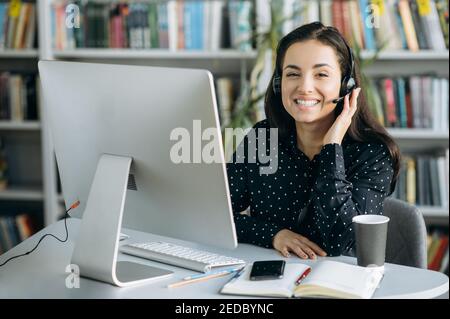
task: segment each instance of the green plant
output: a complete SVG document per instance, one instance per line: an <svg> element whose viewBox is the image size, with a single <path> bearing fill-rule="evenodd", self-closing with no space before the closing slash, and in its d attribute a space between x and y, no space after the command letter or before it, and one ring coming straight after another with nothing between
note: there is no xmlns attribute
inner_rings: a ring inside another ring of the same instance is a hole
<svg viewBox="0 0 450 319"><path fill-rule="evenodd" d="M373 80L367 76L365 70L369 67L379 58L379 54L383 51L387 44L387 42L385 42L378 48L373 52L370 53L370 56L366 55L358 44L358 42L353 38L352 48L356 62L359 64L360 68L361 83L360 85L367 100L367 104L371 111L381 124L384 125L384 119L382 102L377 92L376 86Z"/></svg>
<svg viewBox="0 0 450 319"><path fill-rule="evenodd" d="M295 10L292 14L286 17L282 13L282 1L270 1L270 6L271 20L265 31L260 33L256 32L252 40L255 40L257 47L257 52L255 62L250 74L250 79L241 80L240 94L235 103L231 120L227 127L235 129L238 128L247 129L254 125L258 118L257 114L258 110L258 106L266 94L257 90L261 75L266 68L272 70L275 63L276 54L276 50L278 43L282 37L282 26L285 21L293 18L302 13L304 9ZM224 133L224 146L229 150L230 144L234 142L232 138L228 138ZM271 52L272 57L271 61L271 65L267 65L267 60L266 58L267 52ZM233 151L238 143L232 145Z"/></svg>

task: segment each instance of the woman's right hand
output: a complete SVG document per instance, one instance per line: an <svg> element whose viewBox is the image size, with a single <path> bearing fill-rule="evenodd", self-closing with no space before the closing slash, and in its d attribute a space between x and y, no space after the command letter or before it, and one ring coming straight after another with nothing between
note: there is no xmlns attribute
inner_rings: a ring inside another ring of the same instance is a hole
<svg viewBox="0 0 450 319"><path fill-rule="evenodd" d="M316 259L316 255L322 256L326 256L326 252L323 250L316 244L305 237L301 235L287 229L283 229L276 234L273 239L273 247L281 253L285 257L289 257L291 252L295 254L299 257L303 259Z"/></svg>

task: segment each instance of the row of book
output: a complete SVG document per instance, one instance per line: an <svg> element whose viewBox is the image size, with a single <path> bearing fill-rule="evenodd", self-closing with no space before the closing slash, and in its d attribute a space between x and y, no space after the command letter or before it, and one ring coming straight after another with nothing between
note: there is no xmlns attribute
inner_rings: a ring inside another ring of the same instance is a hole
<svg viewBox="0 0 450 319"><path fill-rule="evenodd" d="M375 97L368 104L376 118L386 127L393 128L421 128L432 129L438 131L447 131L449 127L449 83L447 78L440 78L432 76L412 76L408 77L388 77L372 79L370 86Z"/></svg>
<svg viewBox="0 0 450 319"><path fill-rule="evenodd" d="M20 214L13 216L3 216L0 212L0 254L4 253L24 240L29 237L35 232L35 228L34 223L32 217L28 214Z"/></svg>
<svg viewBox="0 0 450 319"><path fill-rule="evenodd" d="M414 156L404 155L396 188L392 196L414 205L427 206L438 206L448 208L449 192L449 173L448 169L449 161L449 154L447 148L445 156L418 155Z"/></svg>
<svg viewBox="0 0 450 319"><path fill-rule="evenodd" d="M448 49L448 0L442 0L338 0L309 0L305 1L289 0L275 1L285 16L289 17L294 12L300 12L282 24L283 34L287 33L295 27L303 24L319 20L326 25L334 25L352 44L356 43L361 48L372 50L385 46L386 49L395 50L403 49L413 51L425 49L440 50ZM257 5L268 6L269 1L263 0L257 0ZM267 8L262 8L261 12L267 12Z"/></svg>
<svg viewBox="0 0 450 319"><path fill-rule="evenodd" d="M220 77L216 79L215 84L218 109L219 117L220 122L222 127L226 127L231 122L233 114L235 101L236 97L236 90L232 79L228 77Z"/></svg>
<svg viewBox="0 0 450 319"><path fill-rule="evenodd" d="M39 120L39 111L37 97L37 84L38 78L36 74L24 73L1 72L0 75L0 120L22 121L27 120Z"/></svg>
<svg viewBox="0 0 450 319"><path fill-rule="evenodd" d="M162 48L173 50L217 50L221 48L233 48L245 51L252 49L251 37L252 33L251 14L253 8L252 1L217 1L188 0L154 1L117 1L105 3L79 0L75 1L64 1L55 1L52 5L52 14L51 18L53 47L59 50L79 48L128 48L139 49ZM67 4L75 4L78 9L73 11L69 8L66 12Z"/></svg>
<svg viewBox="0 0 450 319"><path fill-rule="evenodd" d="M0 191L2 191L6 189L8 182L7 173L8 165L4 150L4 143L2 138L0 135Z"/></svg>
<svg viewBox="0 0 450 319"><path fill-rule="evenodd" d="M36 37L36 4L22 1L7 2L0 2L0 49L30 49L35 47Z"/></svg>
<svg viewBox="0 0 450 319"><path fill-rule="evenodd" d="M441 229L437 229L427 234L427 261L428 269L442 272L448 275L449 271L449 237L448 232L445 232Z"/></svg>
<svg viewBox="0 0 450 319"><path fill-rule="evenodd" d="M373 95L372 99L367 98L367 103L375 117L386 127L391 128L426 128L441 132L449 130L449 83L447 78L440 78L432 76L411 76L409 77L372 78L370 84ZM222 126L228 125L233 116L235 100L237 93L236 86L231 78L223 77L216 79L216 87L219 111Z"/></svg>

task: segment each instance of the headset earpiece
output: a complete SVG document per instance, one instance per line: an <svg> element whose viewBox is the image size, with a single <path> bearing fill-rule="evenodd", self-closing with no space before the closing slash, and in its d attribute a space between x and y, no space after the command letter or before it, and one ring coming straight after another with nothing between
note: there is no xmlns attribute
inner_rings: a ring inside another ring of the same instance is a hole
<svg viewBox="0 0 450 319"><path fill-rule="evenodd" d="M273 79L272 86L273 91L275 95L277 95L281 93L281 78L280 76L276 74Z"/></svg>
<svg viewBox="0 0 450 319"><path fill-rule="evenodd" d="M348 94L352 92L356 85L354 78L351 76L349 77L345 76L341 84L341 88L340 97L344 97Z"/></svg>
<svg viewBox="0 0 450 319"><path fill-rule="evenodd" d="M347 44L344 38L344 42L348 50L350 59L350 73L345 76L344 77L341 83L341 89L340 91L339 98L333 100L333 103L337 103L343 100L345 96L352 92L352 91L356 86L356 82L354 78L353 79L354 65L354 59L353 54L351 49Z"/></svg>

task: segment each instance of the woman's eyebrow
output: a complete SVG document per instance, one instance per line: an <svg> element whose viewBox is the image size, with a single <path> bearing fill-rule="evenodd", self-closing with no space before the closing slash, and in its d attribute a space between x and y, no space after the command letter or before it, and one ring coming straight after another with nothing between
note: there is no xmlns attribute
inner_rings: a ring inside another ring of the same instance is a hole
<svg viewBox="0 0 450 319"><path fill-rule="evenodd" d="M329 67L333 69L334 68L330 65L326 63L318 63L320 64L316 64L312 67L315 68L319 68L325 66ZM290 64L286 66L285 69L290 68L298 70L302 70L301 69L299 66L291 64Z"/></svg>

